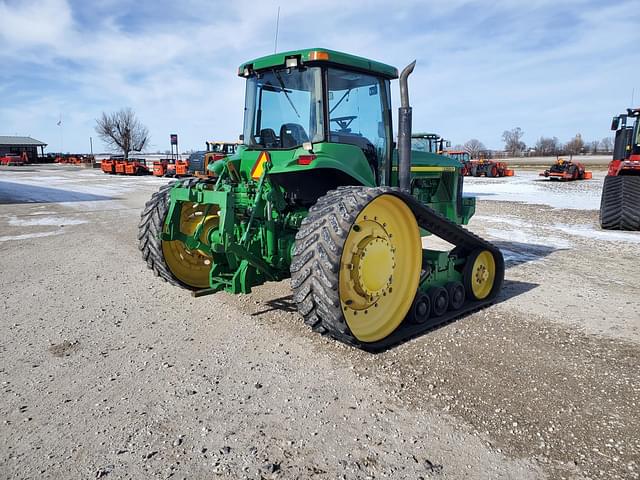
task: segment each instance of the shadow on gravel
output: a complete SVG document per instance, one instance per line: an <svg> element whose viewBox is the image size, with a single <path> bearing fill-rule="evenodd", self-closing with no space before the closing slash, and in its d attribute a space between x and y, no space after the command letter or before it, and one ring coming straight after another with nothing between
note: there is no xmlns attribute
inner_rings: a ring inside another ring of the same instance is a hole
<svg viewBox="0 0 640 480"><path fill-rule="evenodd" d="M87 193L59 189L41 186L37 186L20 183L0 181L0 204L39 203L53 203L112 200L112 197ZM43 177L43 182L46 182L46 177Z"/></svg>
<svg viewBox="0 0 640 480"><path fill-rule="evenodd" d="M500 303L503 301L513 298L537 288L540 284L534 283L517 281L505 279L503 282L503 286L494 304Z"/></svg>
<svg viewBox="0 0 640 480"><path fill-rule="evenodd" d="M505 268L508 268L526 263L542 259L554 252L564 249L545 245L505 241L493 241L492 243L502 251L505 262Z"/></svg>
<svg viewBox="0 0 640 480"><path fill-rule="evenodd" d="M391 336L379 343L370 346L360 348L373 354L380 353L393 349L409 341L430 333L449 324L462 320L476 312L511 299L536 288L539 284L505 279L500 293L492 304L481 307L475 308L446 320L440 318L430 319L426 324L420 325L413 324L406 320L401 325ZM291 294L270 300L264 303L269 307L250 314L252 316L259 316L267 314L274 311L297 312L297 307Z"/></svg>
<svg viewBox="0 0 640 480"><path fill-rule="evenodd" d="M269 308L264 309L260 311L252 313L251 316L257 316L274 311L297 312L297 307L293 300L293 295L288 295L286 296L267 301L266 304Z"/></svg>

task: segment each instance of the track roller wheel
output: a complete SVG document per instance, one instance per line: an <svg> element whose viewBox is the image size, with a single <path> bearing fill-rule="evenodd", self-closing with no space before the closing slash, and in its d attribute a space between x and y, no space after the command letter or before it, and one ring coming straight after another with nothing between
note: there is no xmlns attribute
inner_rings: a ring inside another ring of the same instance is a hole
<svg viewBox="0 0 640 480"><path fill-rule="evenodd" d="M431 311L431 302L429 296L421 292L418 292L414 300L409 314L409 318L412 323L418 324L422 324L426 322L429 318Z"/></svg>
<svg viewBox="0 0 640 480"><path fill-rule="evenodd" d="M432 287L427 290L427 294L430 298L432 309L432 315L438 317L443 315L448 310L449 304L449 295L446 289L441 287Z"/></svg>
<svg viewBox="0 0 640 480"><path fill-rule="evenodd" d="M470 254L465 265L463 276L466 294L469 298L477 300L482 300L488 297L492 292L495 285L496 275L496 262L492 253L488 250L478 249Z"/></svg>
<svg viewBox="0 0 640 480"><path fill-rule="evenodd" d="M445 287L448 293L449 299L449 310L456 310L460 309L463 305L466 297L465 292L465 288L461 282L449 282Z"/></svg>
<svg viewBox="0 0 640 480"><path fill-rule="evenodd" d="M312 207L297 234L291 266L291 279L295 301L306 323L316 331L328 334L339 340L354 344L377 342L389 336L402 322L411 308L418 286L422 262L421 240L416 218L405 202L385 189L353 186L328 192Z"/></svg>
<svg viewBox="0 0 640 480"><path fill-rule="evenodd" d="M198 179L184 179L177 182L171 182L161 187L146 204L141 216L139 227L139 248L148 266L157 276L174 285L190 289L206 288L210 285L208 279L211 266L211 260L204 252L188 250L182 242L176 241L165 242L160 240L160 235L163 229L166 216L168 211L170 190L179 183L185 186L191 186L196 184ZM193 204L184 204L181 211L180 230L186 234L191 234L203 219L204 207ZM204 241L205 233L211 228L217 226L217 215L207 215L201 239Z"/></svg>

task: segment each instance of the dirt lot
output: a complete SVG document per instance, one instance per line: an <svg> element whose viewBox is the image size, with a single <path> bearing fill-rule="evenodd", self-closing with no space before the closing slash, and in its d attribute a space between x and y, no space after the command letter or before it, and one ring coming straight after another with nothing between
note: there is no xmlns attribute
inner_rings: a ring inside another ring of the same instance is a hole
<svg viewBox="0 0 640 480"><path fill-rule="evenodd" d="M0 312L0 477L5 478L306 478L512 478L640 478L640 299L629 294L639 283L638 256L640 233L602 232L595 226L603 171L595 172L593 181L560 185L538 180L533 171L520 170L512 179L473 179L464 186L479 195L478 210L469 229L498 243L508 260L505 287L496 305L460 319L378 355L365 353L313 334L302 323L292 305L288 282L266 284L245 297L220 294L195 299L153 277L139 257L135 231L142 204L166 180L150 178L117 178L74 167L55 166L0 169ZM516 194L527 203L512 203Z"/></svg>

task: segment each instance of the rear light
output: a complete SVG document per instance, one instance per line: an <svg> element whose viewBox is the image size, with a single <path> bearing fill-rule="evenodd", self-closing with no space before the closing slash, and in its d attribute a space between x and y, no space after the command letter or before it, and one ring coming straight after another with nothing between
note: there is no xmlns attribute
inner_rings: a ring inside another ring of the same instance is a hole
<svg viewBox="0 0 640 480"><path fill-rule="evenodd" d="M312 161L316 159L316 155L300 155L297 159L297 163L300 165L309 165Z"/></svg>

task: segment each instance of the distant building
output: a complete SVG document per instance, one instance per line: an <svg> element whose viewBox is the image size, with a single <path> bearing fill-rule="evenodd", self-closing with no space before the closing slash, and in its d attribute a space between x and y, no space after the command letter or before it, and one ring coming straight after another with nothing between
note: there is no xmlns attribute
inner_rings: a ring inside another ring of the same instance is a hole
<svg viewBox="0 0 640 480"><path fill-rule="evenodd" d="M26 152L30 162L37 162L39 157L44 157L44 149L47 145L47 144L30 137L14 136L0 136L0 156L9 153L21 154L22 152ZM40 156L38 153L38 148L40 148Z"/></svg>

